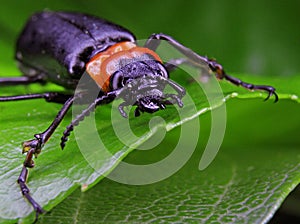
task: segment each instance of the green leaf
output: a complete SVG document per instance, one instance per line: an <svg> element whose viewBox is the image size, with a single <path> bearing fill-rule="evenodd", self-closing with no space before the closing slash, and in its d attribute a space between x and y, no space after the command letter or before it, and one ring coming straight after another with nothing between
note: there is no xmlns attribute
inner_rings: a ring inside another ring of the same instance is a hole
<svg viewBox="0 0 300 224"><path fill-rule="evenodd" d="M198 171L198 165L205 146L200 142L193 156L186 165L177 173L171 177L161 182L144 186L133 186L120 184L106 179L89 191L84 193L76 191L49 214L43 217L40 223L47 223L59 220L65 223L83 222L88 223L143 222L193 222L202 223L206 222L237 223L261 223L269 220L287 195L300 181L300 164L299 139L296 131L300 123L298 116L300 109L299 105L292 102L282 101L277 105L262 103L258 99L228 102L228 128L224 142L217 157L208 168L203 171ZM164 142L150 152L143 152L135 151L124 160L133 163L137 161L146 163L152 160L159 159L161 154L165 155L167 149L174 146L174 140L179 133L177 128L176 133L171 132L167 137ZM205 125L210 121L207 113L201 120L204 131L200 140L206 140L209 130Z"/></svg>
<svg viewBox="0 0 300 224"><path fill-rule="evenodd" d="M82 193L76 189L83 183L92 186L101 178L82 156L72 134L65 150L61 151L58 146L62 132L71 119L70 114L35 161L36 167L30 171L28 182L34 197L49 210L73 192L71 196L45 216L39 222L79 222L93 223L102 221L111 222L126 220L131 222L173 220L199 221L221 218L225 222L259 222L269 220L284 198L299 182L298 104L282 100L289 99L299 102L299 78L295 77L271 79L237 75L247 81L257 83L274 85L278 90L281 100L276 104L249 99L266 96L259 93L252 93L224 83L224 89L226 96L246 99L230 101L227 107L228 115L226 136L218 155L208 168L200 172L198 168L201 157L210 131L210 118L208 113L201 117L201 133L198 147L186 166L168 179L155 184L137 187L122 185L105 179L89 191ZM153 32L164 32L173 36L198 52L216 57L222 61L226 69L263 74L292 74L299 70L299 45L295 44L299 32L297 28L298 24L289 21L297 21L297 3L287 4L292 7L278 7L278 3L271 4L255 0L245 4L231 4L227 2L215 4L209 2L189 3L177 1L128 4L128 1L117 1L104 4L98 1L86 3L75 1L54 2L40 1L34 3L26 1L10 1L2 5L0 17L1 25L0 49L1 76L14 76L19 74L13 59L14 41L24 22L31 13L45 9L64 9L88 12L115 21L119 21L134 32L138 37L146 37ZM29 102L0 103L0 113L1 190L0 221L14 223L18 218L26 216L31 212L31 208L20 195L16 180L19 174L24 157L21 153L20 142L33 138L33 134L43 131L53 119L61 105L48 104L41 100ZM180 129L167 133L164 142L150 152L146 151L134 151L126 157L126 162L144 164L159 160L167 156L177 143ZM110 106L97 110L102 138L113 153L120 144L110 134ZM140 140L136 146L151 136L142 133L147 129L151 115L144 115L140 118L129 120ZM35 87L1 88L1 94L18 94L48 90L56 90L56 86ZM158 124L170 130L178 124L176 109L170 108L157 114L167 120L168 124ZM196 107L202 114L208 106L207 102L200 97L204 93L197 93L197 86L189 86L189 82L179 82L198 97ZM103 171L107 172L115 166L116 158L106 162ZM31 222L34 218L33 213L23 221ZM123 148L123 157L132 150ZM194 128L187 133L193 134ZM266 5L270 10L264 10Z"/></svg>
<svg viewBox="0 0 300 224"><path fill-rule="evenodd" d="M278 113L278 109L286 108L283 99L278 104L256 102L261 108L268 106L268 112L258 113L252 109L250 116L245 111L244 106L235 105L235 109L241 107L243 113L237 115L249 117L255 113L256 124L248 120L249 125L242 119L243 125L236 125L240 128L245 127L250 128L252 136L242 135L240 130L233 132L233 136L238 136L233 143L221 150L217 160L206 170L199 172L197 168L197 157L194 166L187 166L176 175L167 180L152 186L156 195L151 203L176 195L176 199L172 200L166 204L162 203L162 207L151 206L153 218L158 220L164 216L154 214L156 210L164 212L163 207L169 205L172 210L169 220L178 221L185 217L201 221L210 214L215 214L218 218L222 213L228 218L236 219L241 215L234 216L240 209L245 212L241 217L253 209L253 218L249 216L249 220L264 220L274 211L293 187L299 183L299 153L295 147L286 147L275 143L285 136L270 141L271 137L276 134L275 129L269 130L274 121L280 120L282 114L287 112ZM64 151L59 150L59 140L64 128L71 119L69 115L59 129L46 145L42 153L36 160L36 166L30 174L28 181L33 196L47 211L60 202L80 185L85 189L99 181L107 173L119 163L119 159L124 157L134 148L124 146L114 134L114 130L110 117L110 106L106 106L96 112L97 127L104 144L117 157L107 156L104 152L103 160L99 161L97 169L93 169L83 157L75 142L72 135ZM1 177L1 188L10 190L0 195L3 202L0 210L2 219L12 220L29 215L32 211L31 207L25 202L20 194L16 181L21 168L21 163L24 157L20 153L20 142L32 138L33 134L43 131L55 115L60 106L55 104L48 104L39 99L29 102L10 102L1 104L1 148L2 158L1 169L3 173ZM149 133L148 125L151 115L143 114L143 116L130 120L131 130L140 137L131 139L131 145L137 147L151 137L158 130L152 127ZM170 107L165 111L156 113L165 120L166 124L157 123L166 127L170 130L184 122L179 122L175 107ZM200 99L201 93L195 90L197 84L192 84L187 87L187 92L193 96L200 114L210 109L205 101ZM143 158L147 158L145 162L158 161L157 155L164 155L174 148L169 147L166 153L156 152L152 155L139 153L139 157L133 160L143 163ZM197 199L190 202L200 206L194 210L195 216L191 215L192 210L188 201L178 212L175 208L177 204L192 198L195 193ZM281 87L284 94L278 94L284 99L288 91L296 94L288 85L281 81ZM117 186L115 194L134 187L128 187L108 182L109 186ZM113 216L104 221L119 221L126 218L116 215L123 209L119 208ZM137 213L132 216L130 221L150 221L149 216L140 219L141 214ZM87 196L87 202L80 199L76 203L99 202L100 198L95 197L98 193L88 193L93 195L95 201ZM187 122L195 114L185 110L183 121ZM231 93L227 96L243 96L244 90L240 88L234 88L238 94ZM251 139L266 143L252 146L242 146L250 143ZM134 210L140 212L138 198L136 202L131 202ZM144 194L149 191L149 186L137 188ZM249 96L259 97L260 93L245 93ZM89 144L94 139L88 139L89 133L83 137ZM262 207L267 207L259 214L254 211ZM260 124L265 119L270 120L272 124ZM84 121L78 128L87 129ZM174 138L160 147L167 147ZM227 214L229 205L235 209ZM166 191L170 191L170 196L164 197ZM297 104L293 104L293 110L287 110L294 112ZM203 206L211 204L202 212ZM271 85L273 80L264 80ZM223 210L218 208L218 204L223 205ZM286 122L280 121L286 129ZM34 215L32 213L28 220L32 220ZM299 124L297 118L293 125ZM89 206L82 208L84 215L84 209L89 209ZM279 125L278 130L285 131ZM244 105L245 100L238 103ZM190 105L186 104L186 108L190 109ZM217 216L213 211L221 213ZM125 200L121 195L119 200ZM251 186L258 186L254 190ZM166 190L159 191L160 187ZM270 115L276 118L270 119ZM288 90L284 91L285 85ZM195 124L193 120L189 123ZM142 196L141 200L146 201ZM109 191L109 195L114 193ZM99 197L103 196L102 192Z"/></svg>

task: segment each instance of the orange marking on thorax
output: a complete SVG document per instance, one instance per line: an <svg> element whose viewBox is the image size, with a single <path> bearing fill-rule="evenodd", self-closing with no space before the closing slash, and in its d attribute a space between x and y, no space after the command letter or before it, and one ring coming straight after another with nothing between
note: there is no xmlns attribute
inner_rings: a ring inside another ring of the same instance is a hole
<svg viewBox="0 0 300 224"><path fill-rule="evenodd" d="M140 57L145 54L149 54L156 60L162 62L158 55L153 51L147 48L141 47L136 46L133 42L120 42L108 48L107 50L96 55L87 63L86 67L86 71L97 84L101 89L101 90L105 92L109 92L110 90L109 81L110 83L110 76L119 69L120 59L132 59L138 57Z"/></svg>

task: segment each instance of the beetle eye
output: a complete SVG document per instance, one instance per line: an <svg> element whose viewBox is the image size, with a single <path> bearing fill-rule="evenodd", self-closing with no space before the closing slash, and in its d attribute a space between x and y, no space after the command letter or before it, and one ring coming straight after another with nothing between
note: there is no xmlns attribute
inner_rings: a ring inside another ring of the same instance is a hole
<svg viewBox="0 0 300 224"><path fill-rule="evenodd" d="M114 73L111 78L112 78L110 84L111 82L111 86L113 90L115 90L123 87L124 85L124 77L122 72L118 71Z"/></svg>

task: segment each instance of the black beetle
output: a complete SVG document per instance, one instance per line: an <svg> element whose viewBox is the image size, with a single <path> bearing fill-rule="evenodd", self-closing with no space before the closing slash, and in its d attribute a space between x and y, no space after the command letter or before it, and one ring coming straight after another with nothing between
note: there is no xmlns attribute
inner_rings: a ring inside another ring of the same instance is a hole
<svg viewBox="0 0 300 224"><path fill-rule="evenodd" d="M119 110L123 117L128 116L122 108L129 105L136 105L135 116L137 116L142 112L152 113L165 108L165 104L178 104L181 108L182 104L181 100L185 93L185 89L169 79L169 73L179 65L185 63L189 65L206 65L215 74L218 79L224 79L236 85L240 85L250 90L262 90L268 92L268 98L274 94L276 102L278 97L273 86L257 85L249 84L226 74L221 65L215 61L199 55L184 46L166 34L152 34L148 39L143 47L137 46L135 36L125 28L94 16L79 13L46 11L32 15L19 37L16 46L16 59L24 76L9 78L0 78L0 85L11 85L52 82L62 86L69 90L75 90L80 79L85 72L90 76L92 82L100 88L100 94L67 128L62 137L61 146L63 148L71 131L84 117L88 115L92 108L98 105L109 103L119 96L125 101L119 105ZM52 123L44 132L35 134L33 139L23 143L23 153L27 153L21 173L18 180L22 193L33 207L36 213L36 219L43 210L41 206L30 196L26 181L28 174L28 168L34 168L33 155L37 156L45 144L62 120L77 96L71 93L46 92L46 93L1 97L0 101L11 101L43 98L49 102L62 103L63 106ZM161 40L165 40L184 55L186 59L172 60L172 63L164 63L155 52ZM177 94L163 94L166 85L170 85ZM122 93L123 86L131 84L132 92Z"/></svg>

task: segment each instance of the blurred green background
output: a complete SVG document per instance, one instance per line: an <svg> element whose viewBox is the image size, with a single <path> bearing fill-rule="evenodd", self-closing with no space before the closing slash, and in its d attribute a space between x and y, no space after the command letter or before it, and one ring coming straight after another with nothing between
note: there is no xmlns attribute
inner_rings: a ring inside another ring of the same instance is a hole
<svg viewBox="0 0 300 224"><path fill-rule="evenodd" d="M86 12L103 17L126 27L132 31L140 39L147 38L152 32L162 32L171 35L192 49L201 54L216 58L231 72L255 74L260 75L292 75L299 73L300 67L299 59L300 53L300 40L299 17L300 1L294 0L257 0L249 1L227 0L222 1L212 0L203 1L193 0L188 1L178 0L124 1L117 0L113 1L86 1L82 0L46 1L19 1L13 0L1 5L0 14L0 45L4 41L13 46L18 33L29 15L36 11L45 9L54 10L66 10ZM1 54L1 60L12 64L13 51L9 50L5 55ZM13 9L14 13L6 14Z"/></svg>
<svg viewBox="0 0 300 224"><path fill-rule="evenodd" d="M85 0L45 1L22 1L10 0L1 5L0 12L0 49L4 49L0 55L0 67L10 67L5 71L11 71L11 74L4 74L0 69L0 76L15 75L19 74L17 67L13 67L14 62L14 43L25 21L33 12L46 9L53 10L64 10L85 12L102 17L126 27L134 33L138 39L144 39L153 33L163 32L172 36L182 43L200 54L215 58L224 66L228 73L247 74L276 77L298 75L300 70L300 38L299 19L300 1L296 0L275 1L267 0L256 0L246 1L230 0L222 1L212 0L202 1L192 0L188 1L178 0L124 1L89 1ZM231 118L235 115L235 111L231 110Z"/></svg>

